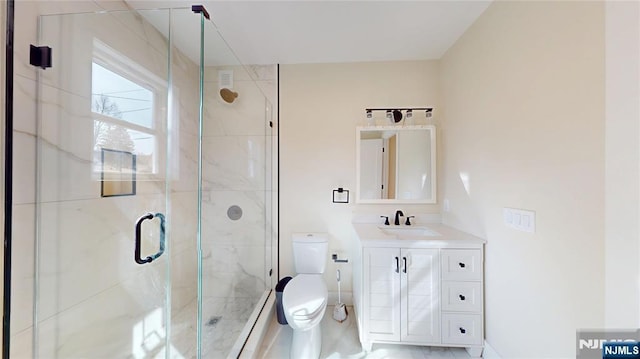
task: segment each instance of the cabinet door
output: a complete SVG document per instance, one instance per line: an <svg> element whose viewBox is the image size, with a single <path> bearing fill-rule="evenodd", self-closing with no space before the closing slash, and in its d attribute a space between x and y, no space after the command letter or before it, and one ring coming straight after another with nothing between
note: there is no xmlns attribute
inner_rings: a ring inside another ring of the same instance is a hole
<svg viewBox="0 0 640 359"><path fill-rule="evenodd" d="M440 343L440 326L439 309L440 291L439 284L440 276L439 249L401 249L401 321L402 325L401 334L401 340L427 344L431 343L435 344Z"/></svg>
<svg viewBox="0 0 640 359"><path fill-rule="evenodd" d="M400 341L400 269L401 261L399 249L389 248L366 248L364 258L364 294L363 298L364 308L364 327L369 340Z"/></svg>

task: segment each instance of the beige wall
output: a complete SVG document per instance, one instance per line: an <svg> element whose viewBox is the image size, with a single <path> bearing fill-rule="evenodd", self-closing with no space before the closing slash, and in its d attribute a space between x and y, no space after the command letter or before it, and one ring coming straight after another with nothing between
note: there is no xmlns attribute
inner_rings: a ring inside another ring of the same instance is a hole
<svg viewBox="0 0 640 359"><path fill-rule="evenodd" d="M289 65L281 65L280 84L280 185L281 190L280 215L280 276L294 274L291 246L291 233L296 232L327 232L330 236L330 253L340 252L340 257L347 256L351 240L351 224L352 211L361 211L391 216L398 209L402 209L408 214L438 212L438 205L355 205L355 171L356 161L355 128L364 123L365 108L410 106L415 107L435 106L435 119L439 114L440 99L438 65L435 61ZM335 272L338 268L342 270L343 290L351 292L351 263L336 265L331 261L325 273L325 280L330 292L337 290ZM350 204L334 204L331 199L332 190L341 187L351 190Z"/></svg>
<svg viewBox="0 0 640 359"><path fill-rule="evenodd" d="M606 318L605 326L609 328L640 328L640 151L640 76L640 2L608 2L606 6L606 163L606 215L605 219L606 237L605 259L606 263L606 306L605 310Z"/></svg>
<svg viewBox="0 0 640 359"><path fill-rule="evenodd" d="M604 168L604 5L593 2L500 2L492 4L442 59L442 77L445 118L442 122L443 162L443 197L450 201L451 211L442 215L446 223L487 239L485 268L486 288L486 339L502 357L571 357L575 355L575 330L581 328L601 328L604 323ZM522 208L536 211L536 233L532 234L510 229L503 224L502 207Z"/></svg>

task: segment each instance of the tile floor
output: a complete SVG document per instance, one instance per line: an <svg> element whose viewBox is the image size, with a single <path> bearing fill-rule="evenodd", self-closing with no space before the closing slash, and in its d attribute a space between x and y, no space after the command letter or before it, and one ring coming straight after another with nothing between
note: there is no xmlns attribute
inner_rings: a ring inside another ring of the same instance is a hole
<svg viewBox="0 0 640 359"><path fill-rule="evenodd" d="M333 306L328 306L321 324L322 328L322 350L320 359L415 359L438 358L471 358L463 348L450 348L428 347L397 345L374 344L371 352L367 354L362 349L359 342L352 306L347 308L349 314L346 321L339 323L332 319ZM268 359L289 359L289 347L292 336L292 329L287 326L279 325L274 317L262 345L259 358Z"/></svg>

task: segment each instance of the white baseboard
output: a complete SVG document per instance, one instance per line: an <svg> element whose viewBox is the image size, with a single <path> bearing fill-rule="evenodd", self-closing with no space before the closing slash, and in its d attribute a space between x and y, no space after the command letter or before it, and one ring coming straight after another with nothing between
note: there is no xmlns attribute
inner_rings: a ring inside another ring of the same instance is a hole
<svg viewBox="0 0 640 359"><path fill-rule="evenodd" d="M490 344L485 340L484 343L484 348L483 352L482 357L486 359L502 359L500 356Z"/></svg>

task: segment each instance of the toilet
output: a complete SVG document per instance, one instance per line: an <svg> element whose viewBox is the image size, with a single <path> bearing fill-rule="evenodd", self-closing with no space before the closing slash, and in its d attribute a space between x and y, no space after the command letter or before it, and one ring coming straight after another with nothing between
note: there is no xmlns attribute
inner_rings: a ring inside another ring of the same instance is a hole
<svg viewBox="0 0 640 359"><path fill-rule="evenodd" d="M328 249L328 235L324 233L294 233L292 236L294 263L297 275L287 283L283 291L282 298L283 310L289 326L293 329L293 335L290 354L290 358L294 359L311 358L315 359L319 358L321 350L321 331L320 324L325 312L328 294L326 285L322 278L326 266Z"/></svg>

